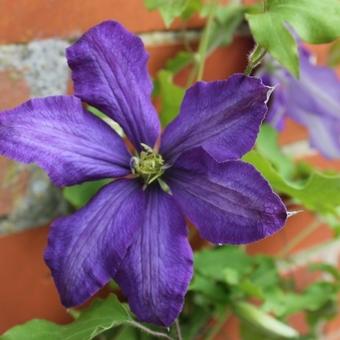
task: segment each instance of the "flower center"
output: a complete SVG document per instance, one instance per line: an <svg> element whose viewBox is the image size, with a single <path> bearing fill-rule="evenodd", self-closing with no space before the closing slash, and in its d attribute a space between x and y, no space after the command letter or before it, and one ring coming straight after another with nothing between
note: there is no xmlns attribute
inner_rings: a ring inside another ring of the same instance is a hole
<svg viewBox="0 0 340 340"><path fill-rule="evenodd" d="M141 144L144 150L139 153L138 155L131 158L131 165L132 173L138 177L142 178L146 186L150 184L156 180L160 180L160 178L163 174L167 168L167 166L164 161L161 155L159 154L147 145Z"/></svg>

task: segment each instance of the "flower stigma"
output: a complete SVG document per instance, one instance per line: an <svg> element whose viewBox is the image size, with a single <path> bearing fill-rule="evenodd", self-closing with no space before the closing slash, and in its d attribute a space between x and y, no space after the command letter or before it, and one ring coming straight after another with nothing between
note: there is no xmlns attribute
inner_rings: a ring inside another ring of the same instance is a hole
<svg viewBox="0 0 340 340"><path fill-rule="evenodd" d="M157 180L161 187L164 191L169 192L169 187L161 178L165 171L169 166L165 162L162 156L149 146L143 143L141 143L144 150L137 155L131 158L131 168L132 172L136 177L140 177L144 182L143 190L152 183Z"/></svg>

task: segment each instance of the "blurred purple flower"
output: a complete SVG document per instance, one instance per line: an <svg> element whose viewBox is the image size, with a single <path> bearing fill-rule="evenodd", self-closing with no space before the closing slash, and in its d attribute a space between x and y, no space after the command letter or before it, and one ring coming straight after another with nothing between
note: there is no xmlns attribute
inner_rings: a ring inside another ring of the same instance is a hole
<svg viewBox="0 0 340 340"><path fill-rule="evenodd" d="M334 70L330 68L316 65L314 57L309 53L305 47L299 46L300 64L300 77L298 80L286 70L269 58L265 62L263 67L259 70L258 75L261 76L264 83L271 86L277 86L272 96L267 119L277 130L282 130L284 125L284 117L288 116L307 128L309 132L311 145L317 149L325 156L329 158L340 158L340 82Z"/></svg>
<svg viewBox="0 0 340 340"><path fill-rule="evenodd" d="M75 96L63 96L32 100L19 107L0 114L0 153L16 160L28 163L35 162L47 171L52 180L60 187L103 178L116 178L107 185L82 209L70 216L57 219L52 226L45 258L51 270L63 304L67 307L81 304L112 278L118 282L127 298L132 309L140 320L168 326L175 320L182 308L186 291L192 276L192 251L188 241L184 214L194 223L204 238L214 243L242 244L258 240L274 233L282 227L287 217L285 206L258 172L250 165L238 159L252 148L265 113L268 88L259 79L236 74L227 80L209 83L199 82L187 91L178 117L168 126L160 137L160 122L151 101L152 85L147 72L147 57L141 40L124 29L119 23L109 21L92 28L66 51L75 86ZM81 101L94 105L120 124L137 151L135 155L131 155L120 138L107 124L84 109ZM160 145L159 152L155 145Z"/></svg>

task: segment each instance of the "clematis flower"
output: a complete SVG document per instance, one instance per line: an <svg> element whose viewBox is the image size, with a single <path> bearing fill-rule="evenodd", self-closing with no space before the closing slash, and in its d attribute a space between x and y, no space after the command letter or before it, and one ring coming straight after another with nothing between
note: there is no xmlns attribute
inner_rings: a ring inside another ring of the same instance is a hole
<svg viewBox="0 0 340 340"><path fill-rule="evenodd" d="M299 49L300 61L300 77L298 80L286 70L269 58L266 61L264 67L260 69L259 74L265 83L272 86L277 86L270 100L272 100L267 119L277 130L282 130L284 126L284 117L288 116L300 124L306 127L310 136L310 143L325 156L329 158L340 158L340 83L335 71L328 67L316 65L315 59L306 48L300 45Z"/></svg>
<svg viewBox="0 0 340 340"><path fill-rule="evenodd" d="M140 39L115 22L107 21L91 29L67 50L67 57L72 73L76 96L61 96L30 100L17 108L0 113L0 154L25 163L34 162L44 168L56 185L65 186L103 178L113 179L84 207L72 215L56 220L51 227L45 259L50 268L63 304L67 307L79 305L89 298L112 278L120 285L132 309L140 320L167 326L173 322L182 309L185 294L192 275L192 251L188 241L185 216L195 224L203 238L214 243L240 244L256 241L272 234L282 227L287 217L285 206L263 178L252 166L238 159L252 147L265 114L268 89L259 79L238 74L224 81L197 83L187 91L179 115L161 134L158 116L151 102L152 85L147 72L147 55ZM131 154L120 137L103 121L86 111L82 102L91 104L119 123L136 150Z"/></svg>

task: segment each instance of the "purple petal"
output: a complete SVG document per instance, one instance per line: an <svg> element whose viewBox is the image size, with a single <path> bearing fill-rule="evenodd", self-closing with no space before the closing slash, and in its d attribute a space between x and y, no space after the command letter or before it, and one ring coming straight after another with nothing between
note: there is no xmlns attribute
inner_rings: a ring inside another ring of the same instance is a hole
<svg viewBox="0 0 340 340"><path fill-rule="evenodd" d="M305 48L300 47L300 80L294 77L285 70L278 66L273 73L263 75L270 78L271 85L278 85L272 97L272 101L269 113L269 122L276 128L275 121L282 120L282 117L287 115L306 127L309 132L312 144L325 156L331 158L340 158L340 83L335 71L327 67L317 66L312 57Z"/></svg>
<svg viewBox="0 0 340 340"><path fill-rule="evenodd" d="M136 181L118 180L106 186L83 208L70 216L58 219L53 224L49 236L48 247L45 253L45 260L50 268L63 303L67 307L78 305L84 302L110 280L116 273L119 266L134 238L133 235L138 232L143 221L144 207L144 196L140 185Z"/></svg>
<svg viewBox="0 0 340 340"><path fill-rule="evenodd" d="M146 190L147 206L144 222L126 256L115 278L123 290L133 311L140 320L166 326L170 326L182 310L185 294L192 275L192 252L187 237L187 232L184 219L171 196L156 187Z"/></svg>
<svg viewBox="0 0 340 340"><path fill-rule="evenodd" d="M260 79L237 74L224 81L218 81L210 83L201 82L197 83L187 91L179 115L166 129L162 137L161 152L171 164L182 152L198 147L202 147L213 157L218 161L222 161L239 158L253 147L262 121L267 110L266 103L269 88L263 85Z"/></svg>
<svg viewBox="0 0 340 340"><path fill-rule="evenodd" d="M180 205L184 213L198 228L202 237L216 244L222 243L241 244L260 240L278 231L284 224L287 216L286 209L279 197L274 193L266 181L252 166L241 161L229 161L222 163L218 163L201 150L194 150L182 156L177 162L173 168L169 170L169 176L167 180L175 199Z"/></svg>
<svg viewBox="0 0 340 340"><path fill-rule="evenodd" d="M62 186L76 184L84 181L102 178L123 176L129 173L129 166L130 156L122 140L107 124L83 109L81 102L77 97L59 96L40 99L33 99L14 109L0 113L0 154L21 162L28 163L34 162L43 168L49 175L55 184Z"/></svg>
<svg viewBox="0 0 340 340"><path fill-rule="evenodd" d="M113 21L106 21L94 27L84 34L77 42L67 49L67 59L72 72L76 96L104 112L121 125L126 134L133 144L139 149L141 142L153 146L159 134L160 126L157 114L151 102L151 95L152 85L147 70L147 64L148 56L144 49L141 39L130 33L118 23Z"/></svg>

